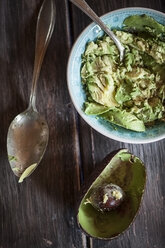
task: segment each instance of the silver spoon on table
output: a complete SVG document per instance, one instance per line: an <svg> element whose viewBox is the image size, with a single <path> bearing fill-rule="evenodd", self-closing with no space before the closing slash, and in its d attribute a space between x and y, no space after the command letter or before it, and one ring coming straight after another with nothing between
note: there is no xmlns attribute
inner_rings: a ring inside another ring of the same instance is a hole
<svg viewBox="0 0 165 248"><path fill-rule="evenodd" d="M32 85L28 108L23 112L16 116L9 126L7 137L7 148L8 158L11 168L16 176L20 177L19 182L22 182L24 178L30 175L38 165L42 158L45 152L48 143L49 131L47 123L44 117L37 111L36 106L36 88L44 56L46 51L53 32L54 27L55 23L55 5L53 0L44 0L44 1L40 9L37 21L36 35L36 39L35 58L33 75L32 80Z"/></svg>
<svg viewBox="0 0 165 248"><path fill-rule="evenodd" d="M120 61L122 61L124 57L124 52L125 48L124 47L119 40L114 34L103 22L90 7L85 1L86 0L70 0L71 2L79 8L86 14L96 23L106 32L104 33L107 33L114 42L116 45L120 53Z"/></svg>

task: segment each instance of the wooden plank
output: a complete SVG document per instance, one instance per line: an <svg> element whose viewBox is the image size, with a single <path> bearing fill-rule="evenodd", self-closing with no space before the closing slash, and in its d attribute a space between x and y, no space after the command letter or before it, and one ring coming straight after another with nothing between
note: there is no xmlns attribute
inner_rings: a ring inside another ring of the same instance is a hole
<svg viewBox="0 0 165 248"><path fill-rule="evenodd" d="M111 241L102 241L90 239L88 243L90 247L99 248L141 248L143 247L148 248L152 247L157 248L164 248L165 242L165 219L163 210L165 201L165 195L164 178L165 174L164 167L165 160L164 155L165 147L165 141L162 141L151 144L143 145L133 145L117 142L102 136L92 129L80 118L79 121L81 149L82 166L84 175L84 180L87 181L93 171L106 154L118 148L125 147L138 156L145 162L148 176L146 192L145 191L144 199L139 214L130 229L118 238ZM89 4L99 16L113 10L120 8L137 6L148 7L162 11L165 11L164 0L158 2L146 0L127 1L87 0ZM90 23L90 19L88 17L75 7L72 7L73 33L74 40L85 27Z"/></svg>
<svg viewBox="0 0 165 248"><path fill-rule="evenodd" d="M79 185L79 143L77 133L76 122L73 107L70 102L66 84L66 78L65 74L68 54L70 47L70 42L68 26L67 1L55 1L57 9L57 16L55 30L45 58L38 86L38 94L37 103L38 109L47 119L50 130L50 137L48 147L45 155L41 163L33 175L22 184L18 184L18 180L13 174L8 164L6 152L6 137L9 124L16 115L27 107L30 92L34 54L36 21L39 8L42 2L41 0L15 0L1 0L0 5L0 91L1 92L0 103L1 108L0 113L1 120L0 125L1 134L0 137L0 154L1 154L0 167L0 247L9 248L34 248L51 247L62 248L67 247L71 248L86 247L86 240L77 228L74 208L77 200L77 196Z"/></svg>

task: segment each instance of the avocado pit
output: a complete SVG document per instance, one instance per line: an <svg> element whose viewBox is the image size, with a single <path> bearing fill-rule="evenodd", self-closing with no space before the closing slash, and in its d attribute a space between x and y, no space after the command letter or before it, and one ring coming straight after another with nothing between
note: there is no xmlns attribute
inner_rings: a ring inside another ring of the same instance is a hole
<svg viewBox="0 0 165 248"><path fill-rule="evenodd" d="M93 207L99 211L103 212L110 211L117 208L122 202L124 198L125 193L124 192L120 187L116 185L111 183L111 184L104 185L94 189L90 196L87 200L85 204L88 203L92 205Z"/></svg>

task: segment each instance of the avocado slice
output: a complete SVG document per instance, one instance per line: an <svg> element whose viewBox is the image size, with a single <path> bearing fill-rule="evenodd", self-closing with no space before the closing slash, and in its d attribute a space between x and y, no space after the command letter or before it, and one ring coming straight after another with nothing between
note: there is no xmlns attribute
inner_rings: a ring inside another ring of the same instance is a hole
<svg viewBox="0 0 165 248"><path fill-rule="evenodd" d="M83 189L83 193L78 207L78 211L77 220L80 227L85 234L91 237L95 238L108 240L118 236L126 230L134 220L140 206L143 194L145 188L146 178L146 173L144 165L142 161L137 157L129 153L127 149L123 149L109 154L102 162L99 167L99 171L95 171L90 180L89 185L85 185ZM124 191L125 197L121 204L116 208L110 211L99 211L91 204L89 200L94 191L103 185L117 185Z"/></svg>
<svg viewBox="0 0 165 248"><path fill-rule="evenodd" d="M106 106L96 103L92 102L85 102L85 108L84 112L88 115L99 115L104 113L108 111L109 111L110 108Z"/></svg>
<svg viewBox="0 0 165 248"><path fill-rule="evenodd" d="M101 117L106 120L117 125L124 127L124 128L139 132L144 132L145 130L145 126L143 122L144 121L139 120L136 116L128 112L125 111L127 110L121 110L117 108L112 108L114 109L111 109L107 112L100 115L100 117Z"/></svg>

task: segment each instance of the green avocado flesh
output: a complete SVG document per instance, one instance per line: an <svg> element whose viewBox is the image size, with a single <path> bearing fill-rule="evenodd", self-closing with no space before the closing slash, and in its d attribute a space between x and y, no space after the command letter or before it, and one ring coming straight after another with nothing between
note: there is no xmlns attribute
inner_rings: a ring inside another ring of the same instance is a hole
<svg viewBox="0 0 165 248"><path fill-rule="evenodd" d="M78 214L78 222L81 227L86 233L92 237L103 239L109 239L117 236L127 229L132 222L139 208L144 190L145 186L146 178L145 167L140 159L130 154L126 149L123 149L118 152L112 158L106 166L101 173L95 180L87 191L82 200L79 207ZM125 194L125 198L119 207L115 209L108 212L101 212L95 209L92 205L87 202L89 198L94 189L100 186L109 184L111 183L117 185L123 190Z"/></svg>
<svg viewBox="0 0 165 248"><path fill-rule="evenodd" d="M119 52L113 41L106 35L94 41L88 43L82 58L81 78L86 94L86 101L84 105L84 112L88 115L95 115L107 121L131 130L139 132L145 132L146 126L155 124L156 120L164 121L165 117L165 27L157 22L151 17L144 15L140 16L137 15L128 17L123 21L123 30L115 30L113 31L125 48L125 55L122 64L119 59Z"/></svg>

